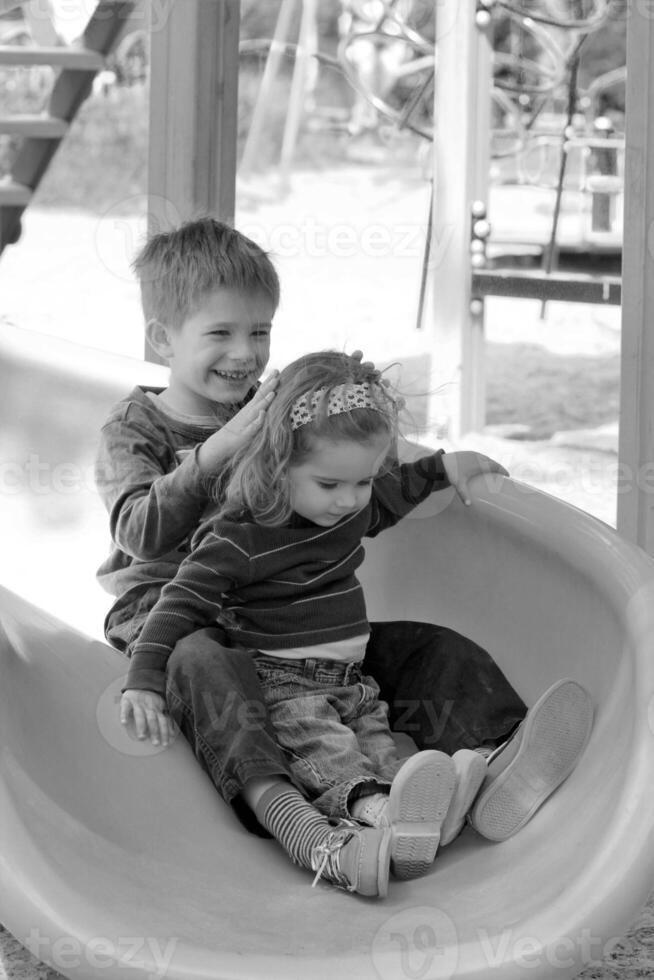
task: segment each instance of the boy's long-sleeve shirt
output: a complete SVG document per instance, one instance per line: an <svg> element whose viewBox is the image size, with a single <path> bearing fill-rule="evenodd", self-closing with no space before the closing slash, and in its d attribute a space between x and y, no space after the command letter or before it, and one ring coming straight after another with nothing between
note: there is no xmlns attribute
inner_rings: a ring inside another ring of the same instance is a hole
<svg viewBox="0 0 654 980"><path fill-rule="evenodd" d="M164 584L173 579L180 564L189 552L190 541L209 503L210 482L203 478L197 460L198 447L211 435L236 414L240 406L225 406L225 415L206 427L170 417L155 404L148 392L157 395L163 389L138 387L113 407L102 429L96 464L96 485L109 514L112 549L96 574L103 588L117 598L105 621L105 635L113 645L125 651L158 598Z"/></svg>
<svg viewBox="0 0 654 980"><path fill-rule="evenodd" d="M449 486L440 451L410 463L396 464L374 481L370 504L331 527L323 528L294 515L288 526L270 528L246 521L207 519L193 539L191 553L183 560L174 579L165 585L133 648L126 688L164 692L166 662L177 641L199 628L219 621L234 643L251 649L282 650L347 639L367 632L368 628L363 590L355 574L365 555L360 539L374 535L398 522L432 492Z"/></svg>

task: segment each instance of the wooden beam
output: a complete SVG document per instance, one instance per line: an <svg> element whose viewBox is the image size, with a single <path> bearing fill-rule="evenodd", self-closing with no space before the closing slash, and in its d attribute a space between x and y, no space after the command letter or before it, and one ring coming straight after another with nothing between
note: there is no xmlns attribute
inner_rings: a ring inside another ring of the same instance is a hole
<svg viewBox="0 0 654 980"><path fill-rule="evenodd" d="M240 4L239 0L164 0L156 20L151 25L150 104L148 226L150 232L161 231L205 214L233 224L235 210ZM151 361L159 360L146 343L145 358Z"/></svg>
<svg viewBox="0 0 654 980"><path fill-rule="evenodd" d="M473 0L441 0L436 5L436 38L437 72L435 90L436 134L434 144L435 170L435 191L432 241L430 260L433 272L433 316L431 325L436 373L430 382L436 391L430 410L431 424L446 427L451 438L484 425L485 407L483 361L483 310L471 314L471 258L470 251L472 207L474 201L487 202L490 121L491 47L487 30L477 25Z"/></svg>
<svg viewBox="0 0 654 980"><path fill-rule="evenodd" d="M617 526L620 533L654 556L654 120L651 109L654 92L654 18L647 4L629 5L627 34L626 133L621 376L618 508Z"/></svg>
<svg viewBox="0 0 654 980"><path fill-rule="evenodd" d="M619 277L610 276L600 277L585 275L572 275L559 272L547 274L539 271L521 272L514 270L507 271L496 269L478 269L472 273L472 298L482 298L486 296L498 296L547 301L574 302L602 305L621 305L621 281Z"/></svg>
<svg viewBox="0 0 654 980"><path fill-rule="evenodd" d="M151 45L149 196L150 200L150 228L159 230L205 214L211 214L229 223L234 220L238 97L238 51L240 8L239 0L166 0L158 24L152 23Z"/></svg>

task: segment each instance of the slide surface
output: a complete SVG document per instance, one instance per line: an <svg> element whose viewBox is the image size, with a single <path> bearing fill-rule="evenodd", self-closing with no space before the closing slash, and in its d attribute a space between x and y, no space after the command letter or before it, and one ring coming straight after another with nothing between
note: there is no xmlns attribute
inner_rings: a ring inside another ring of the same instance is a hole
<svg viewBox="0 0 654 980"><path fill-rule="evenodd" d="M473 482L473 507L465 508L447 492L434 496L399 526L368 543L363 575L371 619L418 619L453 626L490 650L528 704L559 676L576 678L591 690L596 708L595 728L579 767L522 832L503 844L490 844L469 830L439 854L430 874L415 882L392 882L386 901L363 900L325 885L310 888L311 875L292 865L275 843L248 835L222 803L182 739L166 752L131 741L118 724L117 709L125 662L115 651L80 634L8 592L0 591L0 814L0 921L38 956L67 977L111 980L165 976L171 980L335 980L355 980L571 978L590 961L601 960L647 899L654 868L651 792L654 776L654 563L601 523L533 490L500 478L489 486L479 477Z"/></svg>

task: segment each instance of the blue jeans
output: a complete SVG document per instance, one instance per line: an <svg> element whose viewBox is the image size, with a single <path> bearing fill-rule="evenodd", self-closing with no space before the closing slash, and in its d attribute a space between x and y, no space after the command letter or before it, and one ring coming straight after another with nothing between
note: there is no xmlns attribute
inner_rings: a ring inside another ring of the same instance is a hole
<svg viewBox="0 0 654 980"><path fill-rule="evenodd" d="M379 683L382 699L389 704L391 728L409 733L420 748L436 748L451 754L459 748L499 743L517 726L527 712L524 704L487 652L453 630L424 623L393 622L372 624L363 669ZM250 779L274 775L294 781L266 708L252 652L229 647L225 634L216 627L195 632L178 643L167 665L167 702L171 714L219 793L249 829L261 831L240 793Z"/></svg>
<svg viewBox="0 0 654 980"><path fill-rule="evenodd" d="M359 795L365 785L371 792L389 786L401 763L390 731L387 705L379 699L379 687L373 677L363 674L359 664L317 659L287 660L257 653L254 658L267 709L294 782L322 813L335 817L350 817L348 804Z"/></svg>

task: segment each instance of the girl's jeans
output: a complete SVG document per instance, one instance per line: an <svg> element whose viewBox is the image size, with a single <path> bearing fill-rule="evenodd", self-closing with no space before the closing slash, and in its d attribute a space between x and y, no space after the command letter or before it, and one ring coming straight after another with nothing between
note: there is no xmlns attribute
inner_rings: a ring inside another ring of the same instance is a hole
<svg viewBox="0 0 654 980"><path fill-rule="evenodd" d="M373 624L362 670L376 678L382 699L389 704L391 728L409 734L421 749L438 749L451 755L456 749L498 744L518 725L527 709L490 656L473 642L447 628L422 623L390 622ZM214 627L193 633L177 644L167 666L167 700L171 715L191 745L196 756L222 796L251 830L259 827L239 794L250 779L272 775L294 779L278 741L265 705L252 653L238 648L229 649L224 632Z"/></svg>
<svg viewBox="0 0 654 980"><path fill-rule="evenodd" d="M255 661L267 708L294 782L322 813L335 817L351 817L348 804L364 786L371 792L389 786L401 762L389 726L387 705L379 699L379 687L371 676L363 675L359 664L317 659L288 660L257 654Z"/></svg>

